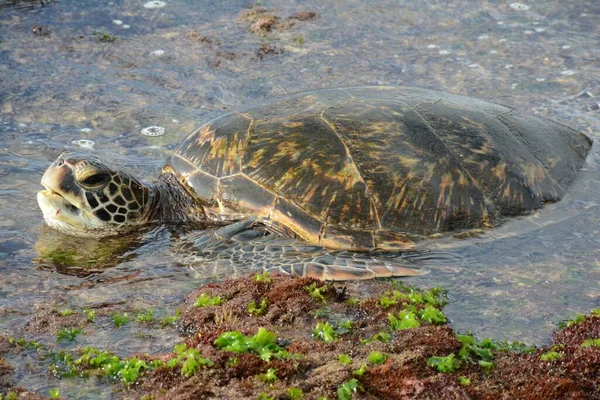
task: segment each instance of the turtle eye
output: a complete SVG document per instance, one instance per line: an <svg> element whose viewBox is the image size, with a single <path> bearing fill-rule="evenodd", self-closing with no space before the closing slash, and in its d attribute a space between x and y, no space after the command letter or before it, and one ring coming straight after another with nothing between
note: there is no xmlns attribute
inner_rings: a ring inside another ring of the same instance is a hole
<svg viewBox="0 0 600 400"><path fill-rule="evenodd" d="M107 182L110 178L109 174L108 173L100 172L102 173L97 173L89 176L82 180L81 181L82 184L88 186L96 186Z"/></svg>

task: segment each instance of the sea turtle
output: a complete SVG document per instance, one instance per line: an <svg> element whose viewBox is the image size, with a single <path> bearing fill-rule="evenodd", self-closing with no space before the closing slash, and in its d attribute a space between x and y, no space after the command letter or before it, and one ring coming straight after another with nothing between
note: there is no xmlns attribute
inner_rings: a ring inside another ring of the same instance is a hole
<svg viewBox="0 0 600 400"><path fill-rule="evenodd" d="M559 201L581 167L591 146L590 138L557 122L518 111L511 107L447 93L423 89L396 87L358 87L315 91L293 95L265 105L225 114L200 126L181 143L170 158L157 182L149 185L89 155L70 153L61 155L46 171L41 182L45 189L37 196L47 224L71 235L94 237L114 235L152 221L207 221L226 226L196 240L199 257L216 252L218 241L233 241L227 257L231 260L248 258L268 269L273 266L285 272L331 279L353 279L417 273L388 261L382 262L362 252L383 251L409 251L426 238L449 232L495 227L509 217L532 213L546 203ZM256 233L258 226L267 227L261 231L275 232L280 239L273 242Z"/></svg>

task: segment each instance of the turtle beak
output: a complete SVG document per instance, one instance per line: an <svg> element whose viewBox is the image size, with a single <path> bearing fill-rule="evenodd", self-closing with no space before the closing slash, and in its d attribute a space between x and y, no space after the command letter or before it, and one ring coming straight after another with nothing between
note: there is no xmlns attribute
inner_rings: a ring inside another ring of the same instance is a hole
<svg viewBox="0 0 600 400"><path fill-rule="evenodd" d="M47 169L42 178L41 184L46 189L37 193L37 200L46 221L53 220L57 220L68 224L77 228L83 229L85 226L81 218L82 200L82 191L75 181L71 164L60 158Z"/></svg>

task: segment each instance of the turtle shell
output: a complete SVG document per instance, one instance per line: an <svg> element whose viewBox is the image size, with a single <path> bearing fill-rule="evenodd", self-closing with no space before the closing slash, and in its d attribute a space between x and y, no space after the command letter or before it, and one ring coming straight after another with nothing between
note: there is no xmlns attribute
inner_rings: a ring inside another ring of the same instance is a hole
<svg viewBox="0 0 600 400"><path fill-rule="evenodd" d="M175 151L166 168L176 174L187 189L200 200L208 216L229 220L255 215L293 232L308 242L332 248L359 251L378 249L408 249L419 239L435 233L495 226L508 217L531 213L546 203L560 200L580 169L591 146L591 140L582 133L547 119L520 112L510 107L452 94L415 88L387 87L359 87L316 91L295 95L258 107L227 114L208 122L190 134Z"/></svg>

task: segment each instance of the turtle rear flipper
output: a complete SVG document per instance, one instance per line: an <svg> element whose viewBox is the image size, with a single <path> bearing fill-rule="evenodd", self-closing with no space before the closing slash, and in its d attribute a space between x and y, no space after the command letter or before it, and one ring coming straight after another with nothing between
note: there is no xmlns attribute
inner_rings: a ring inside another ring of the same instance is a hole
<svg viewBox="0 0 600 400"><path fill-rule="evenodd" d="M186 237L175 252L181 263L198 271L203 276L210 275L228 277L241 275L251 271L264 272L278 272L305 277L312 277L324 280L356 280L400 276L416 276L429 272L409 267L409 261L402 259L380 259L362 253L340 252L332 252L322 247L308 244L298 239L276 236L248 221L242 221L213 231L198 232Z"/></svg>

